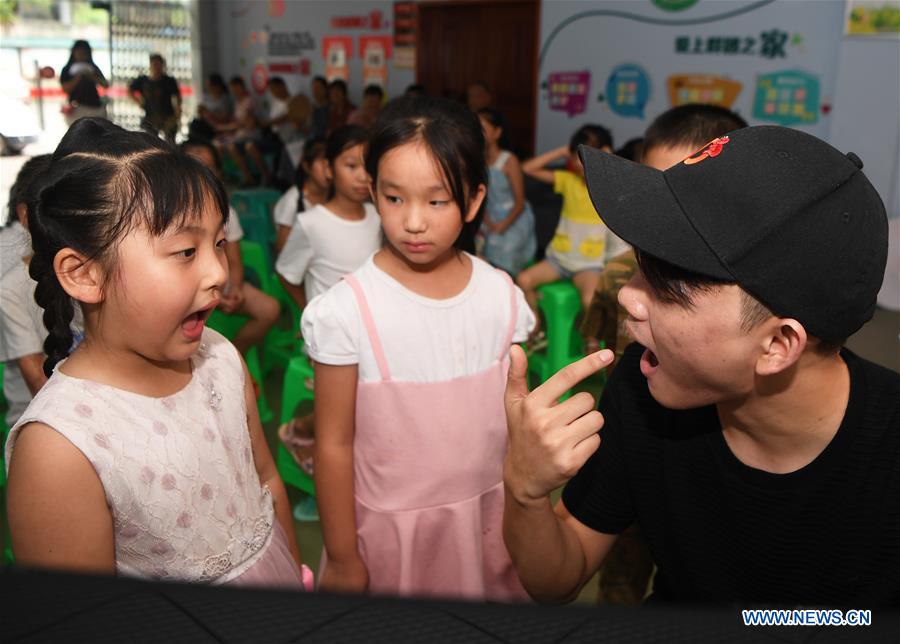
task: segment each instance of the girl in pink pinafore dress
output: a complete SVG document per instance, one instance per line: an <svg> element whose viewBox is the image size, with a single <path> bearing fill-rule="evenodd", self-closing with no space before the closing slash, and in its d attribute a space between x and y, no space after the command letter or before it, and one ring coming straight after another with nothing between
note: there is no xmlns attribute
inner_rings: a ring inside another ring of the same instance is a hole
<svg viewBox="0 0 900 644"><path fill-rule="evenodd" d="M401 99L389 105L375 126L365 161L386 242L362 267L306 306L301 326L310 356L315 361L316 449L316 485L325 546L319 588L328 590L502 601L527 600L504 545L502 534L503 491L502 467L507 441L504 399L509 347L527 337L535 320L520 291L505 274L470 254L480 221L487 183L482 129L475 114L442 99Z"/></svg>
<svg viewBox="0 0 900 644"><path fill-rule="evenodd" d="M23 565L111 573L144 578L301 589L312 582L301 566L287 499L262 433L251 383L240 355L223 336L203 327L227 278L223 223L228 211L224 187L203 165L147 133L128 132L102 119L83 119L74 124L61 141L29 207L34 254L30 268L49 335L45 345L47 381L11 431L6 447L8 470L8 511L12 544L17 561ZM69 326L76 303L82 307L86 337L70 356L72 337Z"/></svg>

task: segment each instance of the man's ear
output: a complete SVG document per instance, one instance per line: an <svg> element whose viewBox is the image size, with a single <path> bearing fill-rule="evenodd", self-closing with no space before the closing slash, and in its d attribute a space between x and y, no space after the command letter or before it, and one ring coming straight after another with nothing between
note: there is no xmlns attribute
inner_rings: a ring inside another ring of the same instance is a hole
<svg viewBox="0 0 900 644"><path fill-rule="evenodd" d="M763 351L756 362L756 373L761 376L774 375L782 372L797 363L807 345L808 337L804 327L798 320L787 318L774 318L766 324L766 331L763 337Z"/></svg>
<svg viewBox="0 0 900 644"><path fill-rule="evenodd" d="M469 202L467 211L464 218L464 223L469 223L474 220L486 195L486 187L484 184L480 184L475 192L471 196Z"/></svg>
<svg viewBox="0 0 900 644"><path fill-rule="evenodd" d="M82 303L95 304L103 301L103 272L99 263L95 260L89 259L74 249L67 247L57 252L53 261L53 268L62 287L70 297Z"/></svg>

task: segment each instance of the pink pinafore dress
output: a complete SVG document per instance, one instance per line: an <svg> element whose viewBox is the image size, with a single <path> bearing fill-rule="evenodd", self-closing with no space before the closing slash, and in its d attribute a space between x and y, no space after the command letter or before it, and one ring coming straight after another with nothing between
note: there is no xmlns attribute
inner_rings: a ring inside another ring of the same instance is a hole
<svg viewBox="0 0 900 644"><path fill-rule="evenodd" d="M367 300L358 281L352 275L345 278L355 294L382 378L379 382L358 382L354 449L355 504L359 552L368 569L371 593L462 598L473 600L520 601L528 599L514 569L502 537L503 490L502 467L507 445L507 435L504 396L508 366L507 352L512 340L516 318L515 288L509 279L511 315L506 339L495 359L485 371L440 382L394 382Z"/></svg>

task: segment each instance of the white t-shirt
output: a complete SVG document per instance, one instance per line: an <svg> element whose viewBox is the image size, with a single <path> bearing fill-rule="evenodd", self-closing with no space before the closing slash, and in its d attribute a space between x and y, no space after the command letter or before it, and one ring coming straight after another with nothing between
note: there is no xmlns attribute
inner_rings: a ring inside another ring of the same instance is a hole
<svg viewBox="0 0 900 644"><path fill-rule="evenodd" d="M229 206L229 216L225 225L225 236L227 242L238 242L243 238L244 232L239 220L239 216L233 207Z"/></svg>
<svg viewBox="0 0 900 644"><path fill-rule="evenodd" d="M290 283L295 285L304 284L307 302L336 284L343 276L357 270L381 245L381 222L374 205L367 202L364 206L365 214L363 220L349 220L341 218L322 205L318 205L297 215L295 224L276 263L276 271Z"/></svg>
<svg viewBox="0 0 900 644"><path fill-rule="evenodd" d="M31 252L31 242L29 233L17 220L9 225L0 230L0 275L4 275L17 264L20 264L23 257Z"/></svg>
<svg viewBox="0 0 900 644"><path fill-rule="evenodd" d="M271 130L284 142L289 141L296 137L297 132L290 120L280 124L272 125ZM288 101L270 97L269 116L272 120L288 114Z"/></svg>
<svg viewBox="0 0 900 644"><path fill-rule="evenodd" d="M273 218L276 224L289 227L293 227L298 213L298 208L299 190L295 184L289 188L276 203L273 210ZM314 207L304 196L304 212Z"/></svg>
<svg viewBox="0 0 900 644"><path fill-rule="evenodd" d="M7 415L7 426L12 427L27 407L32 397L16 361L26 356L43 353L43 342L47 335L42 318L43 310L35 303L34 292L37 283L29 277L26 266L20 259L18 263L7 271L0 281L0 362L6 362L3 381L3 392L9 404Z"/></svg>
<svg viewBox="0 0 900 644"><path fill-rule="evenodd" d="M355 274L365 295L374 320L393 380L412 382L438 382L481 372L510 348L502 346L507 336L510 318L510 283L499 271L477 257L469 256L473 266L470 281L460 294L446 299L432 299L414 293L376 266L371 256ZM352 289L344 280L327 292L311 301L304 310L301 327L309 355L313 360L330 365L358 364L360 381L378 381L382 378ZM520 288L515 285L516 318L513 342L523 342L535 325L535 318Z"/></svg>

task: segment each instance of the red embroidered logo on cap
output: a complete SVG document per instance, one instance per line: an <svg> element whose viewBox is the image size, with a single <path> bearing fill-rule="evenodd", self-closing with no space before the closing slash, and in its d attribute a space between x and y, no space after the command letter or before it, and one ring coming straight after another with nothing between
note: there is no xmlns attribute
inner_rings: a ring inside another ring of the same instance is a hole
<svg viewBox="0 0 900 644"><path fill-rule="evenodd" d="M700 162L709 157L716 157L721 153L723 146L729 142L729 136L718 137L708 143L684 160L683 163L687 165L692 165Z"/></svg>

